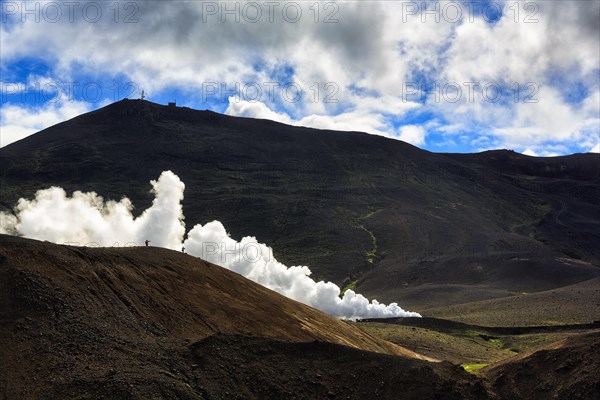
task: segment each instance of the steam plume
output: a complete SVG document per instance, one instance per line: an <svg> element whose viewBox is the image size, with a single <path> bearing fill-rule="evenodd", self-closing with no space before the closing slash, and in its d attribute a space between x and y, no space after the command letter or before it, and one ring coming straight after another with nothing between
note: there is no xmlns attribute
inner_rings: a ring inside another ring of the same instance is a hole
<svg viewBox="0 0 600 400"><path fill-rule="evenodd" d="M332 282L316 282L310 278L311 270L305 266L288 267L278 262L272 255L272 250L252 237L244 237L240 242L233 240L219 220L202 225L198 224L189 231L187 239L183 242L185 230L181 203L185 186L172 171L164 171L157 181L150 181L155 196L152 206L135 219L131 212L133 207L129 199L125 198L118 202L105 200L93 192L89 193L75 192L69 198L62 188L54 187L38 191L34 200L20 199L15 209L15 215L0 212L0 232L59 243L106 246L140 244L149 238L153 245L177 250L184 246L189 254L197 256L238 273L253 281L293 299L321 310L337 317L352 318L421 316L416 313L405 311L394 302L386 306L348 289L340 299L340 288Z"/></svg>
<svg viewBox="0 0 600 400"><path fill-rule="evenodd" d="M152 245L173 249L178 249L185 233L181 203L185 185L172 171L164 171L157 181L151 181L152 192L155 196L152 206L143 212L138 218L134 218L131 212L133 207L129 199L125 198L118 202L104 200L94 192L84 193L77 191L73 193L72 197L68 197L62 188L56 187L37 191L35 199L29 200L21 198L15 208L16 217L9 214L2 213L0 233L16 234L30 238L66 244L108 246L141 243L147 238L152 237Z"/></svg>

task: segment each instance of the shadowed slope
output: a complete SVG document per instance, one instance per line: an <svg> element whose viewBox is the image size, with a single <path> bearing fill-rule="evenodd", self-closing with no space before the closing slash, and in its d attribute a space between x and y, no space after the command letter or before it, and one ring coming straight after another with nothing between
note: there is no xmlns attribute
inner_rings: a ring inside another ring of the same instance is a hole
<svg viewBox="0 0 600 400"><path fill-rule="evenodd" d="M491 381L493 390L503 399L529 399L533 400L552 399L578 399L595 400L600 399L600 332L573 336L500 362L482 371L486 378Z"/></svg>

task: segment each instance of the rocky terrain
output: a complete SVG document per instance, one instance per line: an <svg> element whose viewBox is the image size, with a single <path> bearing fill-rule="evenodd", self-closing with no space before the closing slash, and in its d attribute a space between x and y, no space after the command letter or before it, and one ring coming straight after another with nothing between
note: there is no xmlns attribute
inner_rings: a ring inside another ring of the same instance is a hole
<svg viewBox="0 0 600 400"><path fill-rule="evenodd" d="M485 377L491 381L493 390L502 398L513 398L538 400L545 399L582 399L596 400L600 398L600 331L591 333L576 335L554 342L491 366L485 372Z"/></svg>
<svg viewBox="0 0 600 400"><path fill-rule="evenodd" d="M254 399L277 398L304 399L327 398L368 399L375 393L390 399L402 392L407 398L486 399L484 386L458 366L445 362L439 362L373 336L353 325L286 298L225 269L184 254L159 248L83 248L58 245L1 235L0 247L0 399Z"/></svg>

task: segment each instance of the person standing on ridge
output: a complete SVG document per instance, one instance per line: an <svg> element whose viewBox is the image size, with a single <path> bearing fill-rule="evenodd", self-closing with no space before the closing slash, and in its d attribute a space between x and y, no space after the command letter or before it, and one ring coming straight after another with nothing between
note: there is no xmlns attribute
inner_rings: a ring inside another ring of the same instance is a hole
<svg viewBox="0 0 600 400"><path fill-rule="evenodd" d="M148 247L148 245L150 242L150 240L145 240L145 246Z"/></svg>

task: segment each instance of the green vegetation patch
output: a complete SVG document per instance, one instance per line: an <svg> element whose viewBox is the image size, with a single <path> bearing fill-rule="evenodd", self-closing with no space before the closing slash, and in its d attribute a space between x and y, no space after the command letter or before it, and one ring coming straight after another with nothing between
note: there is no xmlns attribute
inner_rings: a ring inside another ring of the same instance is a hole
<svg viewBox="0 0 600 400"><path fill-rule="evenodd" d="M461 364L461 365L464 369L466 371L473 374L476 374L476 371L489 365L490 364Z"/></svg>
<svg viewBox="0 0 600 400"><path fill-rule="evenodd" d="M382 211L382 209L377 209L379 210L370 211L365 215L352 220L350 224L354 227L362 230L369 234L371 241L371 250L368 250L365 252L366 260L369 264L375 264L379 257L378 253L377 239L374 233L366 227L361 223L359 221L365 220Z"/></svg>
<svg viewBox="0 0 600 400"><path fill-rule="evenodd" d="M348 284L341 290L340 295L341 296L343 296L346 291L349 290L355 290L355 288L358 282L358 279L353 281Z"/></svg>

